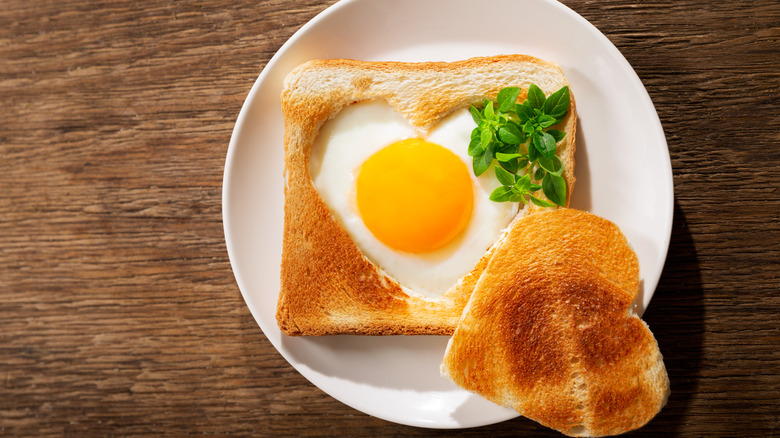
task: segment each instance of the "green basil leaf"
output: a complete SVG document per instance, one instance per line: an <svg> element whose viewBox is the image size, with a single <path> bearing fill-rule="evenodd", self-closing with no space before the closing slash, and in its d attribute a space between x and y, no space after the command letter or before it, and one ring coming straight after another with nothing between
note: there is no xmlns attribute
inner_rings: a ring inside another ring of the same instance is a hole
<svg viewBox="0 0 780 438"><path fill-rule="evenodd" d="M474 157L472 165L475 176L479 176L488 170L493 160L493 153L494 143L490 143L483 153L479 155Z"/></svg>
<svg viewBox="0 0 780 438"><path fill-rule="evenodd" d="M473 157L481 154L484 149L481 144L481 140L479 130L478 128L475 128L472 134L470 142L468 148L468 155Z"/></svg>
<svg viewBox="0 0 780 438"><path fill-rule="evenodd" d="M565 132L559 130L551 129L546 132L549 134L554 138L556 142L560 142L565 136Z"/></svg>
<svg viewBox="0 0 780 438"><path fill-rule="evenodd" d="M513 111L516 102L520 92L520 87L506 87L499 91L497 96L497 100L499 107L499 111L505 112L509 112Z"/></svg>
<svg viewBox="0 0 780 438"><path fill-rule="evenodd" d="M530 193L531 192L535 192L543 188L542 187L542 186L538 184L534 184L532 183L529 188Z"/></svg>
<svg viewBox="0 0 780 438"><path fill-rule="evenodd" d="M528 166L529 162L529 160L527 156L523 156L518 162L518 167L520 168L524 168Z"/></svg>
<svg viewBox="0 0 780 438"><path fill-rule="evenodd" d="M534 117L533 111L529 105L521 104L515 104L515 113L517 114L519 121L521 125L526 123L530 119ZM529 101L525 101L526 103Z"/></svg>
<svg viewBox="0 0 780 438"><path fill-rule="evenodd" d="M503 154L507 154L514 153L514 145L509 145L500 141L497 141L494 150L495 154L501 153Z"/></svg>
<svg viewBox="0 0 780 438"><path fill-rule="evenodd" d="M488 120L493 120L495 117L495 113L493 103L494 102L488 101L485 106L484 111L483 109L484 118Z"/></svg>
<svg viewBox="0 0 780 438"><path fill-rule="evenodd" d="M469 111L475 123L479 124L483 117L480 111L473 105L472 104L469 110Z"/></svg>
<svg viewBox="0 0 780 438"><path fill-rule="evenodd" d="M486 130L490 130L490 126L489 122L484 119L483 119L478 123L477 127L479 136L482 132ZM472 135L475 135L473 131L472 130Z"/></svg>
<svg viewBox="0 0 780 438"><path fill-rule="evenodd" d="M570 103L570 95L568 86L565 86L549 96L542 107L542 111L546 114L556 119L560 120L567 114Z"/></svg>
<svg viewBox="0 0 780 438"><path fill-rule="evenodd" d="M566 186L565 181L561 176L548 173L542 181L542 188L545 195L549 200L560 206L564 206L566 199Z"/></svg>
<svg viewBox="0 0 780 438"><path fill-rule="evenodd" d="M481 133L482 128L482 124L478 124L478 125L476 128L472 129L470 136L472 139L475 138L479 138Z"/></svg>
<svg viewBox="0 0 780 438"><path fill-rule="evenodd" d="M545 149L543 152L543 155L551 159L555 156L557 144L553 136L546 132L541 132Z"/></svg>
<svg viewBox="0 0 780 438"><path fill-rule="evenodd" d="M533 135L532 142L542 155L546 157L551 159L555 155L556 147L556 143L554 138L549 134L545 132L537 132Z"/></svg>
<svg viewBox="0 0 780 438"><path fill-rule="evenodd" d="M545 114L543 114L539 117L538 122L538 123L543 129L554 125L555 124L557 120L553 117Z"/></svg>
<svg viewBox="0 0 780 438"><path fill-rule="evenodd" d="M544 177L546 173L546 172L545 168L539 167L534 173L534 179L538 181L541 181ZM540 155L539 160L540 160L545 157L541 156Z"/></svg>
<svg viewBox="0 0 780 438"><path fill-rule="evenodd" d="M518 144L523 143L525 139L523 134L518 126L512 122L508 122L500 127L498 132L498 136L501 141L510 144Z"/></svg>
<svg viewBox="0 0 780 438"><path fill-rule="evenodd" d="M514 195L510 187L502 186L498 187L491 192L489 199L496 202L504 202L509 201Z"/></svg>
<svg viewBox="0 0 780 438"><path fill-rule="evenodd" d="M479 176L487 170L487 166L484 165L484 162L486 153L485 152L473 157L472 164L472 169L475 175L475 176Z"/></svg>
<svg viewBox="0 0 780 438"><path fill-rule="evenodd" d="M511 160L503 162L499 161L499 165L504 169L513 174L517 173L519 169L518 161L515 159L511 159Z"/></svg>
<svg viewBox="0 0 780 438"><path fill-rule="evenodd" d="M537 131L535 125L534 127L533 119L529 119L522 127L522 130L526 137L533 135Z"/></svg>
<svg viewBox="0 0 780 438"><path fill-rule="evenodd" d="M528 195L533 203L538 206L543 207L551 207L555 206L555 204L551 202L538 198L532 195Z"/></svg>
<svg viewBox="0 0 780 438"><path fill-rule="evenodd" d="M480 143L483 150L487 148L489 144L493 142L493 134L492 130L488 125L484 125L481 131L480 136Z"/></svg>
<svg viewBox="0 0 780 438"><path fill-rule="evenodd" d="M501 184L505 186L511 186L515 184L515 179L513 174L499 166L495 166L495 173L496 177Z"/></svg>
<svg viewBox="0 0 780 438"><path fill-rule="evenodd" d="M533 141L528 145L528 153L529 151L528 158L529 162L533 163L532 162L536 161L541 154L540 153Z"/></svg>
<svg viewBox="0 0 780 438"><path fill-rule="evenodd" d="M546 99L544 94L542 90L534 84L529 85L527 100L532 108L537 109L542 109Z"/></svg>
<svg viewBox="0 0 780 438"><path fill-rule="evenodd" d="M524 155L519 154L515 153L496 153L495 155L496 159L500 162L506 162L511 160L514 159L523 157Z"/></svg>
<svg viewBox="0 0 780 438"><path fill-rule="evenodd" d="M564 170L562 162L558 156L553 155L552 159L545 156L538 157L538 162L541 167L548 172L560 176Z"/></svg>
<svg viewBox="0 0 780 438"><path fill-rule="evenodd" d="M530 184L531 184L530 180L530 176L526 174L517 178L515 184L514 184L516 188L520 193L525 194L529 192Z"/></svg>

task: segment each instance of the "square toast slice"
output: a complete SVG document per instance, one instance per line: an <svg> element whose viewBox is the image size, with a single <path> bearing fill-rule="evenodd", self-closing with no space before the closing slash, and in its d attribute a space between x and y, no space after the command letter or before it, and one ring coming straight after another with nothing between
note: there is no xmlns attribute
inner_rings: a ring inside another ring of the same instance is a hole
<svg viewBox="0 0 780 438"><path fill-rule="evenodd" d="M285 79L281 100L284 122L285 180L284 232L281 271L281 288L277 305L277 323L284 334L292 335L360 334L365 335L448 335L453 333L476 282L493 254L496 244L489 248L472 270L438 298L431 299L407 290L364 255L319 195L313 184L309 168L311 149L322 125L352 103L379 98L387 102L417 130L427 132L453 111L482 103L484 99L495 100L499 89L510 86L520 87L522 101L530 84L537 84L547 95L569 84L557 64L524 55L503 55L450 62L405 63L395 62L371 62L340 59L311 61L296 68ZM568 116L556 127L567 134L558 145L557 153L564 164L569 197L574 184L574 163L576 111L572 96ZM528 213L532 207L520 211L518 218Z"/></svg>

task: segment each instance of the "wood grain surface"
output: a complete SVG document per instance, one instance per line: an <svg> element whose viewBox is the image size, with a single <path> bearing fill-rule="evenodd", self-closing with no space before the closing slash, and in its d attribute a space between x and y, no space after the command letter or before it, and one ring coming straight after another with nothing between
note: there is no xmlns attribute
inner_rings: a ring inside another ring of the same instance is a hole
<svg viewBox="0 0 780 438"><path fill-rule="evenodd" d="M559 436L523 417L478 429L439 431L402 426L371 417L332 399L297 373L267 341L243 302L229 265L221 223L221 188L226 151L237 114L255 79L273 54L296 30L334 1L251 0L150 1L0 0L0 327L0 436L254 435L267 436ZM669 145L675 181L675 217L667 264L645 319L658 338L674 390L667 406L650 424L629 436L774 436L780 434L780 306L778 213L780 209L780 5L775 1L568 1L563 2L595 25L619 48L642 80L658 110Z"/></svg>

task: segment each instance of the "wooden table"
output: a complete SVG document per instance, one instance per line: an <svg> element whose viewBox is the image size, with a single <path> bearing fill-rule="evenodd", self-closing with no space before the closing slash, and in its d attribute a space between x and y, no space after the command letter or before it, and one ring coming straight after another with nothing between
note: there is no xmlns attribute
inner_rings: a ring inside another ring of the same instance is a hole
<svg viewBox="0 0 780 438"><path fill-rule="evenodd" d="M334 1L252 0L147 1L3 0L0 4L0 428L0 436L106 436L212 434L271 436L452 436L456 431L435 431L392 424L358 412L329 397L298 374L268 342L247 309L233 277L224 242L221 218L221 190L224 162L232 128L243 101L264 65L293 32ZM669 144L675 180L675 217L667 264L645 319L659 340L674 391L665 409L635 436L780 436L780 284L778 279L780 184L780 4L774 1L564 1L567 5L593 23L620 49L642 79L659 113ZM463 436L559 436L524 418L457 433Z"/></svg>

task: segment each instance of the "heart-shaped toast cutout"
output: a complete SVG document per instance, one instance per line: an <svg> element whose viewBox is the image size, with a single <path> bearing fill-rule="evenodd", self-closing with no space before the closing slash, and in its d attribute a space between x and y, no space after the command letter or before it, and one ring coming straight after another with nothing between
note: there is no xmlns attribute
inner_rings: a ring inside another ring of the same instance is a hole
<svg viewBox="0 0 780 438"><path fill-rule="evenodd" d="M471 170L471 158L466 151L475 124L467 109L461 108L448 115L429 131L416 129L384 100L370 100L349 105L322 126L311 150L310 168L313 184L333 215L366 257L411 294L435 299L454 287L459 280L473 269L489 247L493 245L518 212L518 203L496 203L489 199L490 193L500 185L492 173L475 176ZM383 240L370 225L372 219L376 222L377 212L384 221L379 231L410 243L425 242L426 237L442 230L453 229L452 237L439 247L413 252ZM372 176L380 182L386 193L359 192L360 182ZM455 223L462 210L448 211L458 201L468 202L467 214L456 231ZM408 147L403 142L424 141L436 154L414 152L425 149L415 144ZM357 193L372 197L359 204Z"/></svg>
<svg viewBox="0 0 780 438"><path fill-rule="evenodd" d="M441 371L459 385L498 404L513 408L526 417L571 436L595 436L615 434L641 427L665 405L669 390L668 377L655 339L647 326L630 308L639 288L637 257L616 225L591 214L567 209L529 215L516 222L499 247L477 283L445 354Z"/></svg>

